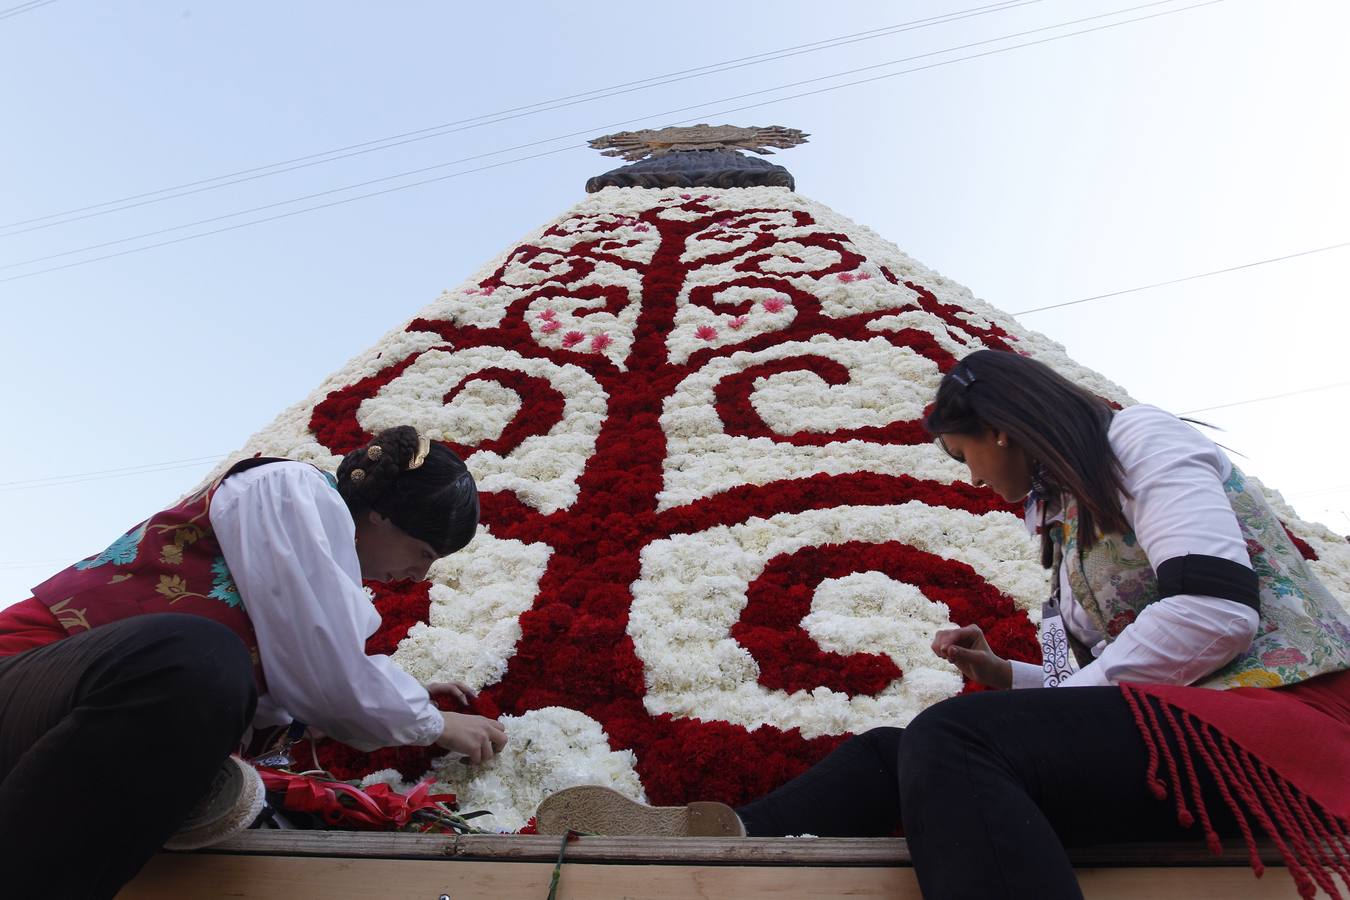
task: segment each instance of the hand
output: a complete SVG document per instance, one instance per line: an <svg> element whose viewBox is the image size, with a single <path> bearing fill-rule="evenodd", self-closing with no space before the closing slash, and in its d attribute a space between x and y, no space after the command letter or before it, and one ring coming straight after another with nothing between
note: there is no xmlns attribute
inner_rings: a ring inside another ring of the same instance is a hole
<svg viewBox="0 0 1350 900"><path fill-rule="evenodd" d="M936 655L953 663L965 677L990 687L1007 690L1012 684L1012 667L1010 662L994 654L978 625L971 624L960 628L938 631L932 643L932 650Z"/></svg>
<svg viewBox="0 0 1350 900"><path fill-rule="evenodd" d="M468 706L477 696L476 692L466 684L462 682L456 682L436 683L428 685L427 690L433 697L440 696L449 696L456 700L461 706Z"/></svg>
<svg viewBox="0 0 1350 900"><path fill-rule="evenodd" d="M463 755L469 763L478 764L491 760L508 742L504 727L498 721L481 716L441 711L444 723L443 729L435 743L439 746Z"/></svg>

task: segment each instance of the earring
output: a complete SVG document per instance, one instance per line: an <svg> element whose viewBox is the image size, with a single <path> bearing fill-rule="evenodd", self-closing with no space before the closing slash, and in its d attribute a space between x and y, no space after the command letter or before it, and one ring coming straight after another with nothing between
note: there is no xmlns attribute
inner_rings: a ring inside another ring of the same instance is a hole
<svg viewBox="0 0 1350 900"><path fill-rule="evenodd" d="M999 439L996 444L1000 447L1006 447L1007 443L1005 439Z"/></svg>

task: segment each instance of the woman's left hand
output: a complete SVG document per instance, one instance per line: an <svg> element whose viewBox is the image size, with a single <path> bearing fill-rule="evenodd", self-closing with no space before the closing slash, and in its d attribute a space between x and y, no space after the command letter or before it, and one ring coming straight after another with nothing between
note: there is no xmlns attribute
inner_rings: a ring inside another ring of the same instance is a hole
<svg viewBox="0 0 1350 900"><path fill-rule="evenodd" d="M433 696L449 696L456 700L461 706L468 706L477 696L476 692L466 684L462 682L456 682L435 683L427 686L428 693Z"/></svg>

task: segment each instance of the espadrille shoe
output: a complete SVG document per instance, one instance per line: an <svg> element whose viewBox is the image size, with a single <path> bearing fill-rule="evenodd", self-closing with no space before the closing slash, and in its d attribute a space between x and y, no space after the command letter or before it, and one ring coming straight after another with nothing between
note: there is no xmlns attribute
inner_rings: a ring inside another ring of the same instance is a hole
<svg viewBox="0 0 1350 900"><path fill-rule="evenodd" d="M545 799L536 810L536 827L539 834L561 834L569 830L593 834L616 836L649 835L654 836L744 837L746 833L742 822L731 807L717 802L694 802L682 807L654 807L634 801L611 789L598 786L579 786L558 791Z"/></svg>
<svg viewBox="0 0 1350 900"><path fill-rule="evenodd" d="M265 800L265 790L261 777L253 767L236 756L230 756L225 759L204 795L192 809L178 830L163 846L170 850L191 850L218 843L248 828L262 811Z"/></svg>

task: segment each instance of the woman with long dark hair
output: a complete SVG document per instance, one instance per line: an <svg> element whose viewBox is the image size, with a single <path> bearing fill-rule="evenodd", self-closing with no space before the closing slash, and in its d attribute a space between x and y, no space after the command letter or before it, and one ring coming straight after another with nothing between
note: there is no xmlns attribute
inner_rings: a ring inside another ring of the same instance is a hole
<svg viewBox="0 0 1350 900"><path fill-rule="evenodd" d="M975 624L937 633L932 649L972 680L997 689L950 698L920 713L907 728L877 728L847 741L817 766L765 797L735 811L644 810L638 817L620 795L586 787L558 793L540 805L539 830L605 830L625 814L645 828L670 831L712 820L725 834L881 836L903 827L923 893L928 898L1081 898L1064 844L1184 838L1195 823L1214 849L1221 835L1269 834L1279 847L1303 895L1336 890L1332 875L1350 876L1350 617L1314 576L1269 506L1218 447L1185 422L1150 405L1116 409L1035 360L1010 353L978 350L960 361L943 378L925 425L948 454L969 467L972 480L1023 506L1051 576L1041 624L1043 667L998 658Z"/></svg>
<svg viewBox="0 0 1350 900"><path fill-rule="evenodd" d="M495 720L437 709L427 689L382 655L366 656L364 644L381 622L361 580L424 579L432 562L464 548L475 534L479 512L476 484L461 459L405 425L383 431L367 445L346 455L334 476L305 463L269 458L244 460L201 490L133 528L104 551L66 569L34 589L34 597L0 612L0 861L7 897L112 897L189 817L194 830L179 834L173 846L190 847L248 824L261 806L261 783L249 767L230 758L247 732L290 725L294 734L306 725L359 749L437 744L477 762L489 759L507 743L503 727ZM472 692L455 682L432 687L464 702Z"/></svg>

